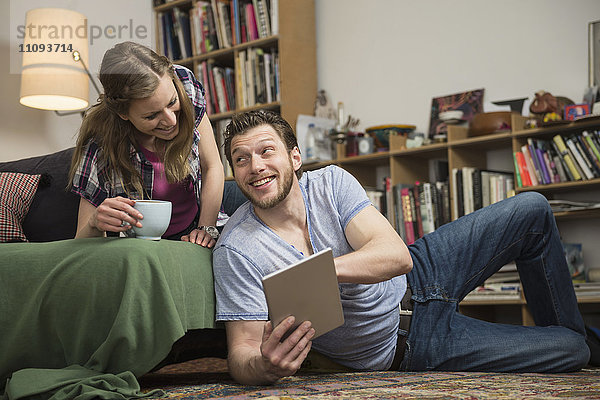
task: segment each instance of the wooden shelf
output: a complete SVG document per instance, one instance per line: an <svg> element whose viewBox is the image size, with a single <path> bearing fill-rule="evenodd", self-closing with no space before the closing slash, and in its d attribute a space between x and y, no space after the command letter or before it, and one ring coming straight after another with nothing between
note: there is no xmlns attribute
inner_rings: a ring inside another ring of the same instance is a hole
<svg viewBox="0 0 600 400"><path fill-rule="evenodd" d="M524 187L522 188L517 188L516 192L536 191L544 193L545 192L555 192L573 190L574 188L583 189L589 188L590 189L596 188L600 188L600 178L595 178L597 179L585 180L573 181L557 183Z"/></svg>
<svg viewBox="0 0 600 400"><path fill-rule="evenodd" d="M165 11L171 9L175 7L179 7L183 6L188 7L192 4L190 0L174 0L167 3L157 6L153 7L154 12L160 12Z"/></svg>

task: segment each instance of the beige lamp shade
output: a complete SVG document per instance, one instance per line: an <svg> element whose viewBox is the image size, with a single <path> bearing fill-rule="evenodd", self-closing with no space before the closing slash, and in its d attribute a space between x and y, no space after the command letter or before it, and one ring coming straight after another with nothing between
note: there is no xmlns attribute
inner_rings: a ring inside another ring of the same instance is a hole
<svg viewBox="0 0 600 400"><path fill-rule="evenodd" d="M86 108L89 103L89 78L81 63L74 60L73 51L79 52L81 58L88 66L88 45L87 20L85 16L77 12L65 9L49 8L30 9L26 14L25 35L23 45L23 64L21 80L20 103L29 107L48 110L78 110Z"/></svg>

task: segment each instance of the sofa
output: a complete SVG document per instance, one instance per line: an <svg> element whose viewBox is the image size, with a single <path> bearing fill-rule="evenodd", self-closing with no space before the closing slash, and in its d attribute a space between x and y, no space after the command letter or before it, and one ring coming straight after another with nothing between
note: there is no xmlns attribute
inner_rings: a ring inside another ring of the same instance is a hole
<svg viewBox="0 0 600 400"><path fill-rule="evenodd" d="M47 155L0 163L0 275L0 398L75 398L74 393L85 393L86 398L131 398L147 396L139 391L136 378L166 364L202 357L226 357L226 341L223 327L214 322L214 291L212 278L211 251L191 243L176 241L148 241L129 238L105 238L73 239L76 229L79 197L66 189L73 147ZM245 199L233 181L227 181L224 194L224 211L230 215Z"/></svg>

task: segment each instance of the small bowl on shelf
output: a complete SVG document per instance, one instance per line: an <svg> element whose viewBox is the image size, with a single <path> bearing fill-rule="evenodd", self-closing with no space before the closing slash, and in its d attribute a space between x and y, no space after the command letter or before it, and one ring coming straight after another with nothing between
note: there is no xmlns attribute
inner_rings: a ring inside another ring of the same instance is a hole
<svg viewBox="0 0 600 400"><path fill-rule="evenodd" d="M462 119L464 114L462 110L447 110L449 111L440 112L438 116L439 119L447 124L457 124L465 121Z"/></svg>

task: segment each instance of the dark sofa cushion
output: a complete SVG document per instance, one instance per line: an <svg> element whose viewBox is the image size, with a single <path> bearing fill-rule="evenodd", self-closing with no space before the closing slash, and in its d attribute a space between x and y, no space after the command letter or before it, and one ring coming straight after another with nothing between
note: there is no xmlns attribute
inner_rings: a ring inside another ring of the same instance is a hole
<svg viewBox="0 0 600 400"><path fill-rule="evenodd" d="M79 202L79 197L66 189L71 158L74 149L70 148L55 153L14 161L0 163L0 172L18 172L30 174L42 174L43 176L32 202L28 213L23 223L23 230L28 240L32 242L46 242L74 238L76 231L77 217Z"/></svg>
<svg viewBox="0 0 600 400"><path fill-rule="evenodd" d="M13 172L0 172L0 243L11 242L28 241L23 231L22 222L27 214L39 183L41 175L37 174L33 175Z"/></svg>

